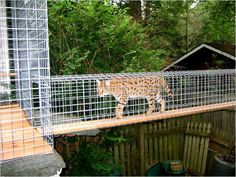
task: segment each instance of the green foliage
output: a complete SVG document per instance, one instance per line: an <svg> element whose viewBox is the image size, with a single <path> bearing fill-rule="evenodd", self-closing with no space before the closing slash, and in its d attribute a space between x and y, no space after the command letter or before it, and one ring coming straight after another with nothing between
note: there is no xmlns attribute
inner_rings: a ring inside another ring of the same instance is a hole
<svg viewBox="0 0 236 177"><path fill-rule="evenodd" d="M162 63L159 59L161 56L160 51L152 50L151 52L145 44L145 37L144 28L139 24L133 21L131 17L127 13L126 9L121 9L115 6L111 5L105 1L100 1L96 0L92 1L80 1L79 3L71 0L66 0L64 1L49 1L49 18L51 67L52 74L68 74L91 73L112 72L150 70L158 70L162 67ZM138 62L138 66L134 65Z"/></svg>
<svg viewBox="0 0 236 177"><path fill-rule="evenodd" d="M235 1L225 0L227 1L209 0L205 0L201 1L194 7L192 7L193 1L191 0L182 0L178 1L154 1L149 5L152 9L150 13L145 22L146 26L146 32L148 36L150 42L149 44L152 49L162 49L166 51L164 59L175 59L179 57L188 51L200 44L205 42L212 43L234 43L235 37Z"/></svg>
<svg viewBox="0 0 236 177"><path fill-rule="evenodd" d="M204 22L203 35L204 40L219 43L234 43L235 41L235 1L230 0L220 1L215 0L213 1L207 1L202 3L204 6L205 11L207 11L207 18L204 18Z"/></svg>
<svg viewBox="0 0 236 177"><path fill-rule="evenodd" d="M81 144L80 149L78 153L77 153L72 157L71 162L72 168L70 172L71 174L69 175L78 176L94 176L101 175L99 176L107 175L111 174L113 169L116 167L111 163L112 156L111 152L108 151L104 149L100 146L96 144L82 143Z"/></svg>
<svg viewBox="0 0 236 177"><path fill-rule="evenodd" d="M101 134L102 139L100 143L94 143L86 141L86 137L81 141L79 150L76 152L74 154L69 160L69 167L70 165L69 175L78 176L105 176L112 175L115 171L121 172L122 168L118 165L113 163L113 157L111 151L109 150L111 146L115 143L119 143L125 141L124 137L117 134L117 132L106 130L108 131L103 131ZM78 139L75 137L67 137L65 140L69 143L74 143L74 141Z"/></svg>
<svg viewBox="0 0 236 177"><path fill-rule="evenodd" d="M4 89L5 86L5 89L10 91L9 93L7 92L0 93L0 100L3 101L3 104L5 100L7 105L8 103L9 105L9 101L14 101L16 99L15 86L12 84L0 83L0 87L1 85Z"/></svg>
<svg viewBox="0 0 236 177"><path fill-rule="evenodd" d="M183 17L184 11L184 1L155 1L150 5L152 9L153 9L146 20L146 31L148 35L150 42L150 46L154 49L161 49L168 52L165 53L165 58L174 58L180 53L179 50L183 46L181 46L183 38L181 37L179 32L178 29L180 28L179 24L179 20Z"/></svg>
<svg viewBox="0 0 236 177"><path fill-rule="evenodd" d="M49 18L51 71L52 75L59 74L101 73L106 72L126 72L149 71L155 71L159 70L170 61L179 57L184 53L204 42L229 43L234 43L235 35L234 29L235 27L235 1L200 1L195 7L191 7L194 1L190 0L172 1L155 1L147 2L146 7L146 19L141 23L141 16L140 3L136 2L134 3L123 1L118 2L118 5L113 5L107 0L80 1L68 0L59 0L57 1L48 1ZM129 15L132 14L133 18Z"/></svg>

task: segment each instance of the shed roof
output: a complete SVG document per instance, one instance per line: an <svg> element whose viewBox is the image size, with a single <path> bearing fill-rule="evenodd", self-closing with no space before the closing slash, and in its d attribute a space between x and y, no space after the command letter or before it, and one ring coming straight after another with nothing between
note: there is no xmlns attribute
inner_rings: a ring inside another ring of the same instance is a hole
<svg viewBox="0 0 236 177"><path fill-rule="evenodd" d="M187 58L196 52L204 48L212 51L222 55L226 57L235 61L236 61L235 52L235 45L223 44L214 44L208 43L204 43L200 45L184 55L169 65L164 68L163 71L167 70L181 61Z"/></svg>

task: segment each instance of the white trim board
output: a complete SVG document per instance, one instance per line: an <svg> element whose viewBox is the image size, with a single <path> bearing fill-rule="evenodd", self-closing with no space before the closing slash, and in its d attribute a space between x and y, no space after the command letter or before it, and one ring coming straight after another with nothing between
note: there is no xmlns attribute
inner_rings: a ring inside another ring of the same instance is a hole
<svg viewBox="0 0 236 177"><path fill-rule="evenodd" d="M202 44L200 45L191 51L184 55L180 58L163 69L162 70L162 71L166 71L168 69L181 61L194 53L199 50L205 47L206 48L215 52L222 55L227 57L236 61L236 57L235 57L232 55L222 51L206 44Z"/></svg>
<svg viewBox="0 0 236 177"><path fill-rule="evenodd" d="M0 94L4 93L8 93L9 95L10 91L9 85L10 83L10 76L7 75L7 73L10 73L9 62L8 42L8 40L7 24L6 9L6 5L5 1L1 1L1 3L0 3L3 7L4 8L0 8L0 27L1 25L0 32L0 73L3 74L1 77L0 75ZM5 73L6 75L5 77L4 75Z"/></svg>

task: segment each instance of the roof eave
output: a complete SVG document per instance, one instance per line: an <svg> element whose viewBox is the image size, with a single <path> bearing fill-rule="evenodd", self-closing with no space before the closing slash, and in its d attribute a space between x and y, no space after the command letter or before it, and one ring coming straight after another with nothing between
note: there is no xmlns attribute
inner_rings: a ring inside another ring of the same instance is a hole
<svg viewBox="0 0 236 177"><path fill-rule="evenodd" d="M180 58L163 69L161 70L164 71L165 71L178 63L194 53L204 47L209 49L215 52L227 57L236 61L236 57L235 57L232 55L228 53L222 51L213 47L203 43L203 44L200 45L191 51L184 55Z"/></svg>

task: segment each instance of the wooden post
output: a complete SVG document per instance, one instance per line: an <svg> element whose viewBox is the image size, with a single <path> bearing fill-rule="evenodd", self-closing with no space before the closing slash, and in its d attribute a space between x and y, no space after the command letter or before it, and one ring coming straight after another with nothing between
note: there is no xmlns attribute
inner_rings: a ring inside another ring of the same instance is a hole
<svg viewBox="0 0 236 177"><path fill-rule="evenodd" d="M148 147L149 151L149 165L153 165L154 158L153 157L153 138L154 137L150 136L148 144L150 145ZM149 127L148 132L149 134L153 132L153 128L152 125L153 127L152 123L149 123Z"/></svg>
<svg viewBox="0 0 236 177"><path fill-rule="evenodd" d="M173 160L173 146L172 135L171 131L172 127L171 121L168 121L167 124L167 131L168 129L169 133L167 133L167 142L168 152L167 150L168 154L167 156L169 160Z"/></svg>
<svg viewBox="0 0 236 177"><path fill-rule="evenodd" d="M200 174L203 175L205 174L205 170L206 166L207 158L209 143L209 138L207 138L209 137L205 138L204 143L204 148L203 155L202 166ZM210 133L211 125L210 123L206 126L205 124L206 129L205 132L209 135Z"/></svg>
<svg viewBox="0 0 236 177"><path fill-rule="evenodd" d="M164 157L163 156L164 152L163 151L163 137L161 134L159 137L159 161L162 162L163 162ZM162 125L160 122L158 127L159 131L163 130L162 129Z"/></svg>
<svg viewBox="0 0 236 177"><path fill-rule="evenodd" d="M123 176L126 176L126 171L125 160L125 156L124 143L122 143L118 146L120 146L120 165L121 163L123 170L123 174L122 172ZM122 133L123 134L124 134L123 130Z"/></svg>
<svg viewBox="0 0 236 177"><path fill-rule="evenodd" d="M145 175L145 155L144 140L144 126L146 125L140 124L139 128L137 129L139 130L138 133L138 147L137 147L139 151L140 165L140 174L141 176Z"/></svg>
<svg viewBox="0 0 236 177"><path fill-rule="evenodd" d="M167 143L168 139L167 138L167 134L164 134L164 160L168 160L168 147ZM167 129L167 124L166 126L167 122L165 119L163 126L164 131L168 130Z"/></svg>
<svg viewBox="0 0 236 177"><path fill-rule="evenodd" d="M154 158L156 164L160 159L159 158L159 154L158 151L159 153L158 139L156 135L154 138ZM157 122L155 122L154 127L154 131L156 134L157 130Z"/></svg>

